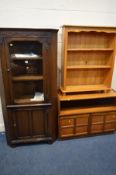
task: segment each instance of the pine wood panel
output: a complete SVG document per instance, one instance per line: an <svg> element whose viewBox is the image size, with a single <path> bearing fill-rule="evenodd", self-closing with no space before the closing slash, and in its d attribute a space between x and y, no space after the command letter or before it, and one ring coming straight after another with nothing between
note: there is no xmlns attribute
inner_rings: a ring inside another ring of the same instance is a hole
<svg viewBox="0 0 116 175"><path fill-rule="evenodd" d="M105 123L104 130L104 131L108 132L109 131L115 131L116 129L116 123L107 123L106 125Z"/></svg>
<svg viewBox="0 0 116 175"><path fill-rule="evenodd" d="M112 44L110 44L112 41L112 39L114 35L110 34L103 33L91 32L85 33L87 32L82 32L78 33L74 32L69 32L68 35L68 48L110 48L108 47Z"/></svg>
<svg viewBox="0 0 116 175"><path fill-rule="evenodd" d="M88 126L77 126L75 130L75 134L76 136L80 135L84 135L88 134Z"/></svg>
<svg viewBox="0 0 116 175"><path fill-rule="evenodd" d="M103 131L104 125L102 124L96 124L92 125L91 129L91 133L103 133Z"/></svg>
<svg viewBox="0 0 116 175"><path fill-rule="evenodd" d="M84 66L89 65L112 65L109 62L110 59L111 61L112 52L105 52L101 51L97 52L97 51L92 52L86 51L87 52L83 52L77 51L79 52L75 52L71 51L73 52L68 52L67 59L67 66L75 66L84 65L82 66L86 65Z"/></svg>
<svg viewBox="0 0 116 175"><path fill-rule="evenodd" d="M63 128L61 129L60 130L60 136L63 137L67 137L74 136L74 128Z"/></svg>
<svg viewBox="0 0 116 175"><path fill-rule="evenodd" d="M78 115L76 119L76 124L77 126L82 125L88 125L88 118L89 120L88 116L89 118L88 114L84 114L86 115L79 115L81 116Z"/></svg>
<svg viewBox="0 0 116 175"><path fill-rule="evenodd" d="M108 71L103 69L103 70L98 69L97 71L96 68L93 72L93 70L87 70L89 69L85 70L86 69L82 70L76 70L74 69L72 70L73 69L67 71L67 78L66 85L69 86L88 85L96 85L103 84L105 77L106 74L107 76Z"/></svg>

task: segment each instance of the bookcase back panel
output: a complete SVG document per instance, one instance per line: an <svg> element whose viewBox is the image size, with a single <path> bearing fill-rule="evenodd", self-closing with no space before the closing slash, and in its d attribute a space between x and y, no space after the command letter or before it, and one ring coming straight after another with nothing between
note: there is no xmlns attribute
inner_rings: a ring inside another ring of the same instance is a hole
<svg viewBox="0 0 116 175"><path fill-rule="evenodd" d="M113 45L112 44L114 37L114 35L112 34L107 34L103 32L102 33L100 32L101 33L95 32L78 32L80 33L73 32L69 32L68 35L68 49L73 48L109 48Z"/></svg>
<svg viewBox="0 0 116 175"><path fill-rule="evenodd" d="M25 82L27 83L23 82L16 82L12 84L14 85L13 88L14 86L13 91L14 99L23 97L24 96L28 96L26 97L31 96L33 97L36 91L37 92L40 91L38 92L43 92L43 82L41 81L35 82L37 81L33 81L31 82Z"/></svg>
<svg viewBox="0 0 116 175"><path fill-rule="evenodd" d="M84 52L79 51L75 52L68 52L67 57L67 66L72 66L76 65L74 66L78 65L76 66L81 65L109 65L109 62L110 64L112 58L113 52L109 52L99 51L99 54L97 51L91 52L88 51Z"/></svg>
<svg viewBox="0 0 116 175"><path fill-rule="evenodd" d="M83 108L83 109L87 107L87 108L98 107L110 106L115 105L115 101L114 98L104 99L106 98L102 98L98 99L89 99L77 100L79 99L75 100L67 101L62 101L60 105L60 109L63 110L78 109ZM100 117L99 120L100 122Z"/></svg>
<svg viewBox="0 0 116 175"><path fill-rule="evenodd" d="M67 72L67 79L66 84L67 86L86 85L94 85L103 84L106 74L107 76L107 71L105 70L93 70L95 71L91 70L70 70L68 71Z"/></svg>

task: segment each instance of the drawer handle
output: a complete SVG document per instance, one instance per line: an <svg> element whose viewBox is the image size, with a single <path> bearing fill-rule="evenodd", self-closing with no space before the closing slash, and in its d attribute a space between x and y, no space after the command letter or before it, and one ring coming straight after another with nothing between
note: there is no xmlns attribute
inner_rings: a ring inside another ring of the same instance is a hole
<svg viewBox="0 0 116 175"><path fill-rule="evenodd" d="M7 68L7 72L10 72L10 68Z"/></svg>
<svg viewBox="0 0 116 175"><path fill-rule="evenodd" d="M14 123L13 126L16 127L16 123Z"/></svg>

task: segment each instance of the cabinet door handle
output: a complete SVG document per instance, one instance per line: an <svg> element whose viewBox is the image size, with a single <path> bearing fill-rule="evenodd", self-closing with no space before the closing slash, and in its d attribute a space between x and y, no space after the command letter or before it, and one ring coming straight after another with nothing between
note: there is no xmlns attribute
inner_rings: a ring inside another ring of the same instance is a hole
<svg viewBox="0 0 116 175"><path fill-rule="evenodd" d="M10 68L7 68L7 72L10 72Z"/></svg>
<svg viewBox="0 0 116 175"><path fill-rule="evenodd" d="M13 126L16 127L16 123L14 123Z"/></svg>

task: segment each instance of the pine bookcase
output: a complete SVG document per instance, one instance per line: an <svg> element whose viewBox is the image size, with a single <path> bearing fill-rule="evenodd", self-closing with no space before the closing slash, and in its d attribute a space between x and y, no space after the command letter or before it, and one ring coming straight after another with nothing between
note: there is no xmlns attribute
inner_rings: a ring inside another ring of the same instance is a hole
<svg viewBox="0 0 116 175"><path fill-rule="evenodd" d="M63 40L62 55L62 64L61 85L59 94L58 98L59 110L58 127L59 125L59 136L60 138L77 136L82 135L88 135L106 132L115 131L116 127L116 92L111 88L112 78L114 66L116 51L116 27L110 27L76 26L72 26L66 25L62 27Z"/></svg>

